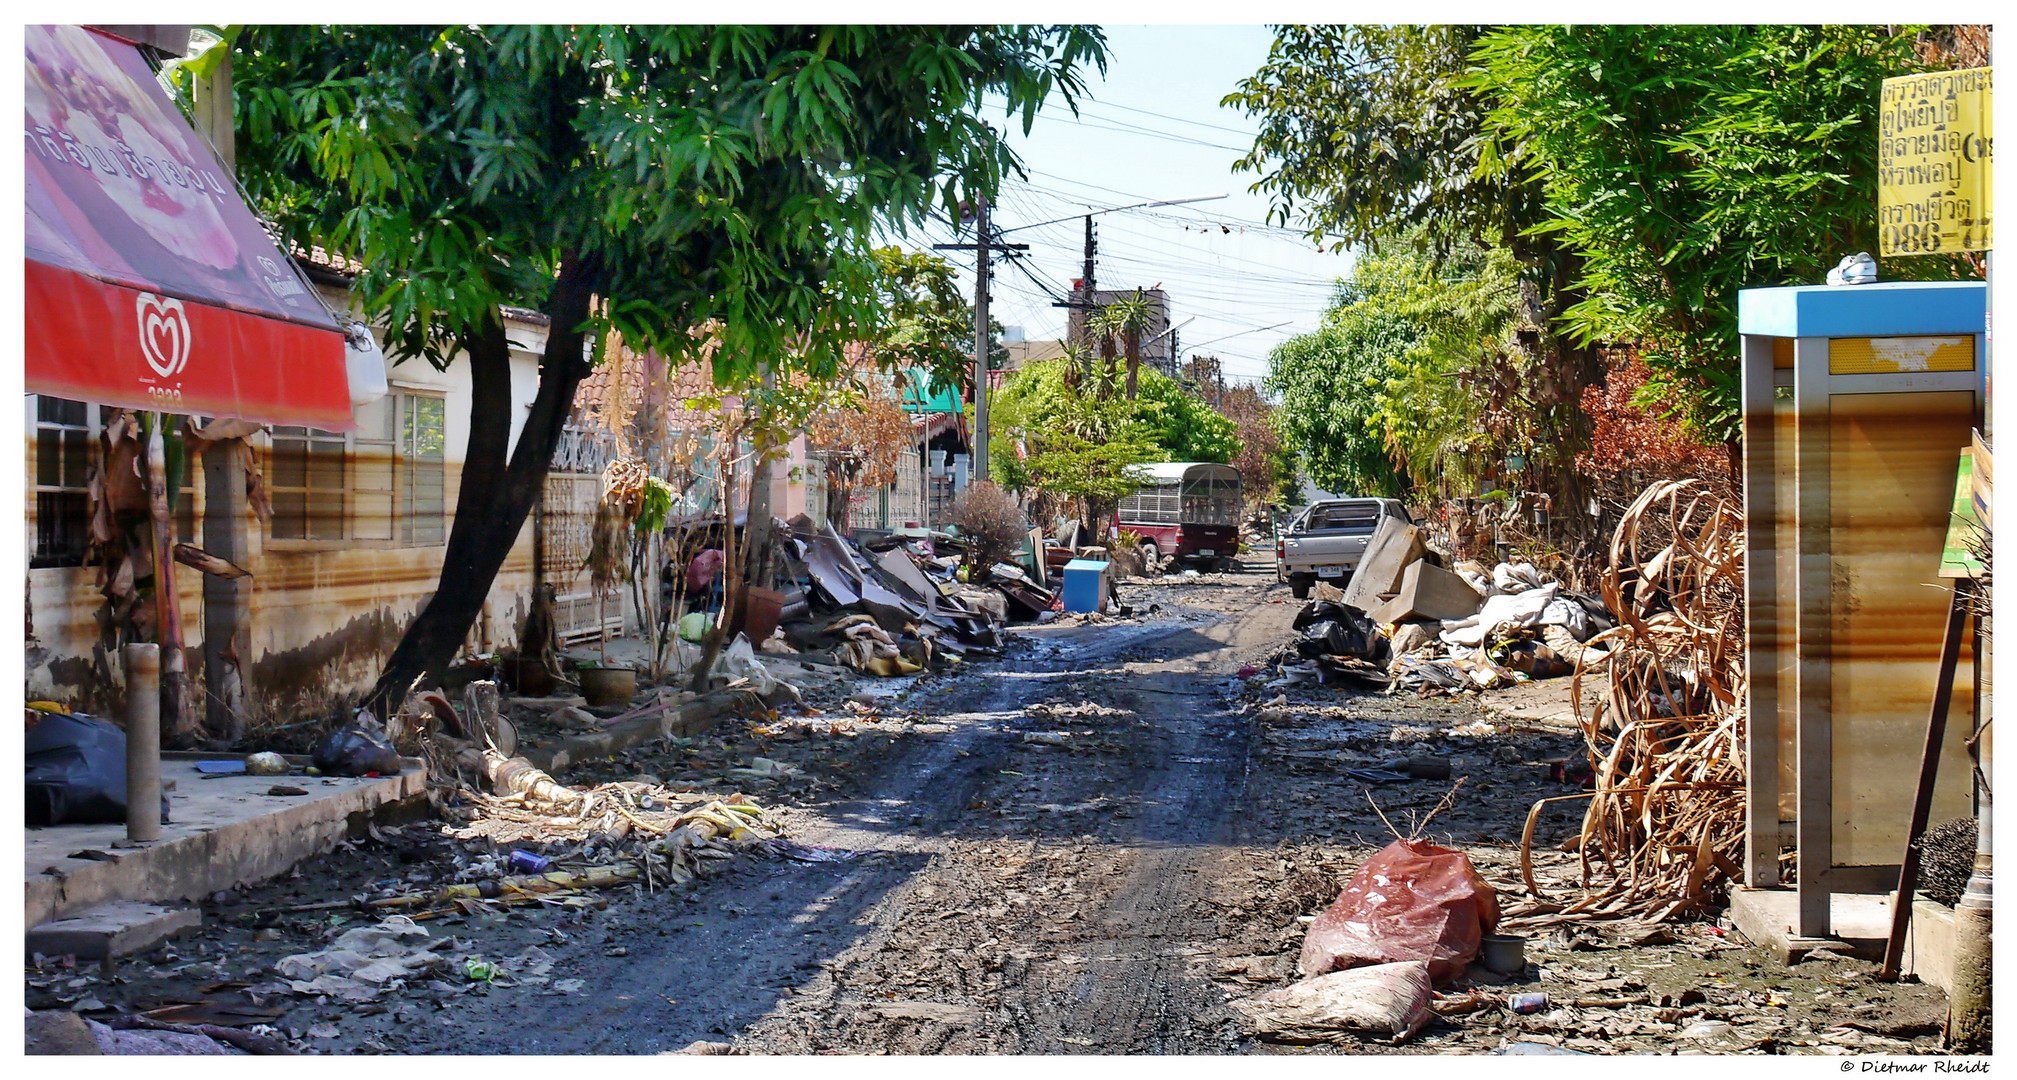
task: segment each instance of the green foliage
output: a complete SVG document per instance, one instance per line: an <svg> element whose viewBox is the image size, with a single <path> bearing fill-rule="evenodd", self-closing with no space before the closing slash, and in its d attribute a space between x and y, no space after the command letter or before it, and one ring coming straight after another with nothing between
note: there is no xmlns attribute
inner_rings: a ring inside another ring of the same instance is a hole
<svg viewBox="0 0 2017 1080"><path fill-rule="evenodd" d="M1261 125L1253 149L1238 167L1263 174L1255 189L1269 193L1278 220L1303 220L1319 244L1339 238L1367 252L1405 246L1465 265L1482 249L1494 252L1491 272L1516 271L1521 280L1516 294L1501 290L1502 274L1471 298L1494 307L1465 314L1463 295L1435 297L1464 330L1456 339L1472 352L1459 364L1448 352L1449 341L1428 344L1391 376L1388 394L1408 407L1387 409L1388 452L1417 476L1446 472L1497 439L1534 437L1572 457L1587 431L1575 408L1581 388L1599 373L1595 352L1570 340L1560 314L1583 297L1575 280L1580 256L1554 236L1529 231L1544 219L1541 188L1526 147L1486 125L1490 96L1464 83L1471 48L1487 26L1289 26L1276 28L1277 41L1264 67L1225 101L1256 115ZM1492 366L1524 392L1514 397L1475 379L1450 377ZM1445 285L1473 275L1458 264L1439 273ZM1505 320L1516 318L1525 334L1509 338L1501 332ZM1499 414L1495 432L1478 423L1492 410Z"/></svg>
<svg viewBox="0 0 2017 1080"><path fill-rule="evenodd" d="M1530 358L1511 365L1536 388L1529 429L1570 457L1588 434L1573 401L1601 373L1593 345L1635 342L1652 367L1645 400L1668 399L1699 439L1720 440L1736 435L1736 294L1741 288L1817 282L1844 253L1874 249L1875 114L1880 80L1922 68L1911 52L1917 26L1597 26L1281 27L1266 64L1225 101L1258 117L1261 131L1240 167L1261 174L1255 189L1271 194L1274 215L1370 248L1403 236L1445 254L1471 243L1508 249L1529 287L1517 314L1539 336L1516 347ZM1954 277L1954 260L1889 261L1886 275Z"/></svg>
<svg viewBox="0 0 2017 1080"><path fill-rule="evenodd" d="M1087 331L1096 336L1123 337L1129 334L1139 334L1151 327L1154 311L1143 290L1137 289L1133 296L1124 296L1088 314L1086 322Z"/></svg>
<svg viewBox="0 0 2017 1080"><path fill-rule="evenodd" d="M1152 369L1140 372L1140 396L1135 402L1101 397L1093 386L1073 385L1069 358L1033 362L1015 373L990 398L990 421L996 435L1011 433L1047 445L1059 437L1097 439L1105 433L1132 433L1146 444L1144 461L1230 462L1240 450L1236 423L1207 406L1166 375ZM1003 444L998 442L991 468L1000 468ZM1041 485L1008 485L1022 489Z"/></svg>
<svg viewBox="0 0 2017 1080"><path fill-rule="evenodd" d="M1519 158L1486 158L1487 175L1535 174L1544 186L1546 216L1529 229L1583 254L1583 299L1565 313L1571 328L1585 341L1638 341L1653 374L1648 393L1676 399L1683 417L1700 436L1721 440L1738 435L1736 300L1740 288L1819 282L1844 253L1875 249L1876 91L1881 79L1915 70L1910 31L1871 26L1525 26L1500 29L1482 38L1473 56L1475 72L1464 84L1490 103L1485 124L1499 145L1517 145Z"/></svg>
<svg viewBox="0 0 2017 1080"><path fill-rule="evenodd" d="M1385 383L1419 335L1419 328L1404 317L1359 306L1359 298L1344 289L1318 330L1289 339L1272 350L1266 388L1280 399L1274 419L1285 444L1301 452L1312 479L1323 489L1363 496L1397 496L1409 486L1407 478L1388 454L1377 416Z"/></svg>
<svg viewBox="0 0 2017 1080"><path fill-rule="evenodd" d="M1355 280L1362 281L1366 311L1385 310L1414 324L1417 336L1392 365L1373 412L1390 454L1412 478L1438 478L1466 488L1481 459L1495 458L1509 444L1525 449L1536 440L1527 422L1537 409L1522 387L1543 376L1533 358L1515 348L1512 333L1518 314L1519 266L1505 248L1479 249L1465 245L1453 248L1446 258L1436 261L1410 251L1363 258L1355 268ZM1491 392L1479 392L1487 381L1493 384Z"/></svg>
<svg viewBox="0 0 2017 1080"><path fill-rule="evenodd" d="M644 489L640 511L634 523L635 532L640 537L649 536L661 530L670 514L674 500L674 492L669 482L656 476L649 476Z"/></svg>
<svg viewBox="0 0 2017 1080"><path fill-rule="evenodd" d="M942 258L926 252L910 252L891 246L875 249L877 305L881 312L874 350L878 362L883 368L920 367L933 372L931 386L917 388L923 393L940 386L959 386L969 382L973 326L972 310L959 290L952 267Z"/></svg>
<svg viewBox="0 0 2017 1080"><path fill-rule="evenodd" d="M1196 462L1229 463L1240 453L1238 425L1183 389L1175 380L1154 369L1144 369L1139 375L1138 415L1154 429L1155 439L1165 456L1161 460Z"/></svg>
<svg viewBox="0 0 2017 1080"><path fill-rule="evenodd" d="M1040 490L1091 502L1110 502L1132 493L1139 485L1127 475L1130 465L1168 459L1157 438L1161 429L1144 415L1158 415L1137 402L1103 396L1069 384L1065 359L1030 363L1010 377L990 398L991 472L1004 486L1020 491ZM1015 445L1020 442L1026 453L1018 457Z"/></svg>
<svg viewBox="0 0 2017 1080"><path fill-rule="evenodd" d="M1478 98L1454 84L1464 71L1466 55L1481 26L1280 26L1264 67L1222 102L1255 116L1261 124L1253 148L1235 167L1262 174L1254 189L1272 196L1271 215L1284 224L1300 219L1320 244L1332 233L1352 245L1367 246L1421 227L1425 238L1443 246L1459 241L1502 242L1531 222L1532 197L1513 175L1479 172L1478 163L1487 146Z"/></svg>
<svg viewBox="0 0 2017 1080"><path fill-rule="evenodd" d="M990 94L1026 125L1053 90L1069 99L1082 90L1081 67L1104 62L1102 35L1086 27L542 25L536 26L260 26L243 32L236 61L241 174L256 200L299 247L321 246L366 265L357 293L368 313L391 326L390 351L442 363L505 304L539 307L561 277L587 285L604 303L593 325L618 329L632 346L684 357L704 347L691 328L711 326L717 383L746 383L762 364L780 359L817 376L837 370L840 345L882 319L869 240L877 223L910 224L973 193L991 192L1016 159L979 113Z"/></svg>

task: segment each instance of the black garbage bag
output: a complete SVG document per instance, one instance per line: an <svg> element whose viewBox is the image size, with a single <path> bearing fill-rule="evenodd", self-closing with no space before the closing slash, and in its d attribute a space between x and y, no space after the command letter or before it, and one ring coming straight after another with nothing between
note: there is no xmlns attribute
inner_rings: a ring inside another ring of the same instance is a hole
<svg viewBox="0 0 2017 1080"><path fill-rule="evenodd" d="M1333 647L1332 638L1339 628L1339 624L1330 620L1323 620L1311 624L1303 629L1304 636L1295 643L1295 651L1302 658L1309 659L1324 655L1333 655L1337 650Z"/></svg>
<svg viewBox="0 0 2017 1080"><path fill-rule="evenodd" d="M126 736L121 728L87 714L45 714L26 735L24 750L26 774L26 824L31 826L125 822L127 817L126 790ZM169 822L169 802L165 793L161 798L161 822Z"/></svg>
<svg viewBox="0 0 2017 1080"><path fill-rule="evenodd" d="M1390 645L1370 618L1346 606L1320 602L1310 606L1324 617L1307 622L1299 628L1304 636L1295 644L1296 653L1305 658L1328 656L1352 657L1382 663L1390 653Z"/></svg>
<svg viewBox="0 0 2017 1080"><path fill-rule="evenodd" d="M376 729L376 724L353 722L333 731L315 746L311 754L311 762L322 774L343 776L396 775L402 770L400 756Z"/></svg>

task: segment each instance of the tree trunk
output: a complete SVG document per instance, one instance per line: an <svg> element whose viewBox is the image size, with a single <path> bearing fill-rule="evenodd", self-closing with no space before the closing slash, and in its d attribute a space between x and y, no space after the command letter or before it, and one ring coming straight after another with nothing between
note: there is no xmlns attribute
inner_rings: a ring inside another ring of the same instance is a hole
<svg viewBox="0 0 2017 1080"><path fill-rule="evenodd" d="M191 701L181 623L181 606L172 554L174 525L167 498L165 414L149 413L145 458L149 499L157 638L160 645L160 678L162 746L174 749L194 749L199 733Z"/></svg>
<svg viewBox="0 0 2017 1080"><path fill-rule="evenodd" d="M752 583L768 589L772 530L773 448L760 433L756 439L743 541L744 556L740 573L725 583L723 609L716 624L707 637L702 658L694 673L691 688L696 692L703 692L721 651L726 644L729 627L736 627L747 610L747 592ZM774 367L766 363L762 379L765 392L774 387ZM732 510L726 518L732 531Z"/></svg>
<svg viewBox="0 0 2017 1080"><path fill-rule="evenodd" d="M1125 392L1127 400L1132 401L1137 398L1137 383L1141 357L1141 333L1139 329L1130 328L1125 334L1124 341L1126 361L1126 377Z"/></svg>
<svg viewBox="0 0 2017 1080"><path fill-rule="evenodd" d="M510 450L512 403L509 347L501 318L494 315L476 335L462 342L472 368L471 421L453 522L446 545L438 587L402 637L366 701L380 717L390 714L417 678L438 675L454 660L540 493L579 384L589 371L582 326L591 311L591 271L576 258L565 259L546 310L552 321L539 369L538 387L515 450Z"/></svg>

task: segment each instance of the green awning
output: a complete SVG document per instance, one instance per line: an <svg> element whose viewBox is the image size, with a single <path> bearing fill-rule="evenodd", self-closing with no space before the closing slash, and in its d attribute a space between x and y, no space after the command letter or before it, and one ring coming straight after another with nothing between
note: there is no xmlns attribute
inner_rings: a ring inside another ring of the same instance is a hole
<svg viewBox="0 0 2017 1080"><path fill-rule="evenodd" d="M904 390L902 406L908 412L939 413L959 413L963 411L963 402L956 386L944 383L934 383L931 371L923 368L909 368L904 371L906 385Z"/></svg>

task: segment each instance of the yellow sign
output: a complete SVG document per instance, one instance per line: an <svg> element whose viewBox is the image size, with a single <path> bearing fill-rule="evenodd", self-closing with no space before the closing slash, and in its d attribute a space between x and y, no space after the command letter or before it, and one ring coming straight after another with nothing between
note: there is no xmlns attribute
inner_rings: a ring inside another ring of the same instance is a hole
<svg viewBox="0 0 2017 1080"><path fill-rule="evenodd" d="M1987 67L1885 79L1881 91L1878 211L1881 255L1888 256L1991 249L1992 69Z"/></svg>
<svg viewBox="0 0 2017 1080"><path fill-rule="evenodd" d="M1974 371L1974 340L1972 336L1941 337L1834 338L1829 341L1830 374L1858 374Z"/></svg>

